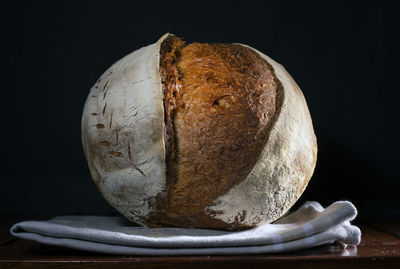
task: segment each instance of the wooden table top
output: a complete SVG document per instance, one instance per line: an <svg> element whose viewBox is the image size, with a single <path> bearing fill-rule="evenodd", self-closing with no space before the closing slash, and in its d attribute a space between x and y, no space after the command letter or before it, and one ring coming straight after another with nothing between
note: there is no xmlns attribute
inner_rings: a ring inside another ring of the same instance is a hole
<svg viewBox="0 0 400 269"><path fill-rule="evenodd" d="M400 219L380 220L365 220L356 222L362 232L362 243L356 247L348 247L344 250L339 244L317 247L299 252L276 255L248 255L226 256L182 256L172 257L116 256L100 254L44 245L29 241L16 239L9 234L9 229L12 224L25 219L21 218L3 217L0 226L0 268L45 268L49 267L66 268L73 266L80 268L181 268L277 268L321 268L371 268L381 267L388 268L400 268Z"/></svg>

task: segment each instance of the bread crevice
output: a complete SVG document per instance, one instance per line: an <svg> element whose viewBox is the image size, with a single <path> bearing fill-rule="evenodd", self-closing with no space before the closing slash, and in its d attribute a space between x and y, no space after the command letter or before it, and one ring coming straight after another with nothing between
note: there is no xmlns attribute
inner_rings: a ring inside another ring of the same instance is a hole
<svg viewBox="0 0 400 269"><path fill-rule="evenodd" d="M176 109L179 104L181 83L180 80L181 75L176 65L177 60L179 57L181 49L185 46L185 42L181 39L173 35L169 35L162 43L160 49L160 73L162 85L164 112L164 121L165 125L164 136L166 157L165 157L167 166L166 171L166 184L167 188L173 185L173 181L176 177L175 164L174 160L176 156L176 138L174 124L174 118Z"/></svg>

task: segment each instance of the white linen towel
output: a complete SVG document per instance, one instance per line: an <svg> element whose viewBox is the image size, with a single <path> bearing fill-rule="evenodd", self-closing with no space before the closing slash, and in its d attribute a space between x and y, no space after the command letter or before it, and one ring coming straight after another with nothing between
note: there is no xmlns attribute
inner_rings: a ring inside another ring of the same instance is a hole
<svg viewBox="0 0 400 269"><path fill-rule="evenodd" d="M12 226L10 232L17 238L32 240L44 244L67 247L80 250L119 255L229 255L291 252L337 241L345 245L356 245L360 243L361 234L360 229L349 223L357 216L357 210L351 202L345 201L338 201L324 209L318 202L307 202L296 211L279 219L272 224L265 224L249 230L241 231L227 231L207 229L172 228L148 228L134 226L123 217L87 216L60 216L47 221L23 221Z"/></svg>

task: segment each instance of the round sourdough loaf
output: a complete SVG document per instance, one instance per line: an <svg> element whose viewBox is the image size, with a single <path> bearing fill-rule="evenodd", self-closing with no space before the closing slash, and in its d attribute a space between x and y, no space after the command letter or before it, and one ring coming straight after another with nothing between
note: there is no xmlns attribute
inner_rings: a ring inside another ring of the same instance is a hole
<svg viewBox="0 0 400 269"><path fill-rule="evenodd" d="M304 96L294 80L282 66L261 52L242 44L221 44L194 43L187 45L179 38L166 33L156 43L137 50L112 65L100 78L92 88L86 102L82 119L82 142L93 180L107 201L130 220L149 227L192 227L236 230L249 228L274 221L288 211L304 191L315 167L317 151L317 145L310 116Z"/></svg>

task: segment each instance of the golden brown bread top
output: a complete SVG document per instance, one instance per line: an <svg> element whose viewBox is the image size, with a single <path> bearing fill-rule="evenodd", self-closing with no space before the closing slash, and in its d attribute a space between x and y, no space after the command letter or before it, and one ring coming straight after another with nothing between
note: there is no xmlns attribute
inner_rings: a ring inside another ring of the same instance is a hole
<svg viewBox="0 0 400 269"><path fill-rule="evenodd" d="M237 44L207 44L195 43L185 46L178 37L170 36L163 43L161 48L160 71L164 94L166 132L167 176L168 193L163 202L164 222L167 218L172 226L179 219L179 225L191 226L191 220L196 221L197 227L201 226L207 227L207 223L217 221L205 217L201 210L212 205L214 200L227 192L230 188L244 180L252 169L268 139L269 131L280 108L281 86L269 64L252 50Z"/></svg>

